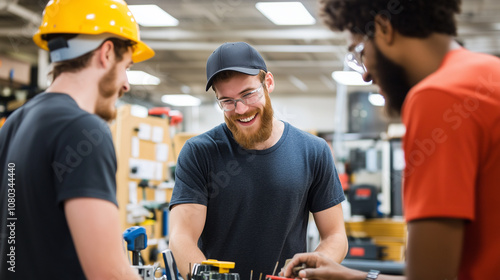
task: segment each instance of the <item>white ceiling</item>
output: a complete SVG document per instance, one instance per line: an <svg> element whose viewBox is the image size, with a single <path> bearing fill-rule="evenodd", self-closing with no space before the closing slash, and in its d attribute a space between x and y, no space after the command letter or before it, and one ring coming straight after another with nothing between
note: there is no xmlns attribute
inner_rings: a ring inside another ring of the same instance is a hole
<svg viewBox="0 0 500 280"><path fill-rule="evenodd" d="M274 75L277 87L274 94L284 96L331 96L335 94L335 84L331 77L332 71L343 69L343 58L346 52L346 43L344 34L331 32L322 23L318 16L318 0L305 0L301 1L317 21L316 25L303 27L297 26L282 27L274 25L255 8L256 0L170 0L166 1L154 0L147 1L129 0L127 4L156 4L180 21L178 27L158 28L141 27L141 38L156 51L156 55L152 60L134 65L133 70L143 70L161 78L161 84L157 86L133 86L129 96L158 103L163 94L178 94L188 89L191 94L206 100L213 100L213 94L204 92L206 79L205 72L206 58L223 42L246 41L259 50L267 62L268 68ZM37 50L30 38L35 31L47 0L0 0L0 52L19 59L37 63ZM458 18L459 26L459 40L470 50L500 55L500 0L463 0L462 13ZM302 82L307 89L302 85L297 85L297 81Z"/></svg>

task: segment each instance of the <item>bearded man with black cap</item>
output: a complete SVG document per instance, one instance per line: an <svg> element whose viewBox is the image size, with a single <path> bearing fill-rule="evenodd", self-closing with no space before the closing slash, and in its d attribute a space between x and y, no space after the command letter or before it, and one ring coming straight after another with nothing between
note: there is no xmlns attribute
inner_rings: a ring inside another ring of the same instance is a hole
<svg viewBox="0 0 500 280"><path fill-rule="evenodd" d="M219 106L224 112L225 122L209 131L187 141L181 152L177 163L175 187L171 202L171 220L170 245L182 274L187 275L189 263L198 263L209 258L236 262L235 271L240 274L241 279L248 279L252 271L256 274L272 274L278 260L280 267L296 253L306 251L306 235L309 213L312 212L322 240L316 250L328 255L337 262L341 262L347 253L347 243L341 206L344 196L329 147L324 140L302 131L274 117L270 97L275 87L273 75L269 72L261 55L249 44L241 42L223 44L214 51L207 61L207 91L213 87Z"/></svg>

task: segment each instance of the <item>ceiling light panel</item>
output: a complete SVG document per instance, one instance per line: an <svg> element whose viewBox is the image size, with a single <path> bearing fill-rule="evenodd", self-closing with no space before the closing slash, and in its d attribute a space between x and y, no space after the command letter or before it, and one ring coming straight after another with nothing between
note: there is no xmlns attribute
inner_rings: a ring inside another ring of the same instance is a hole
<svg viewBox="0 0 500 280"><path fill-rule="evenodd" d="M202 103L200 99L190 95L182 94L174 94L172 95L163 95L161 99L163 103L169 104L173 106L198 106Z"/></svg>
<svg viewBox="0 0 500 280"><path fill-rule="evenodd" d="M129 83L129 84L134 85L159 85L161 80L157 77L149 74L143 71L130 71L130 70L126 72Z"/></svg>
<svg viewBox="0 0 500 280"><path fill-rule="evenodd" d="M312 25L316 23L316 21L313 16L309 13L302 3L298 2L257 2L256 7L259 11L276 25Z"/></svg>
<svg viewBox="0 0 500 280"><path fill-rule="evenodd" d="M127 5L137 21L141 26L150 27L178 26L179 22L178 20L156 5Z"/></svg>

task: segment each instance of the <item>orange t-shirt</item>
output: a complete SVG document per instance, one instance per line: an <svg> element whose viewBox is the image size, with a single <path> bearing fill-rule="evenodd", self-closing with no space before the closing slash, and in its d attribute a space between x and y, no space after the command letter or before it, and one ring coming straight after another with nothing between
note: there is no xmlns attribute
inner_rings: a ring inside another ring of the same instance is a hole
<svg viewBox="0 0 500 280"><path fill-rule="evenodd" d="M403 105L402 119L407 129L403 142L406 162L403 195L406 221L425 218L445 217L463 219L468 221L465 225L465 233L462 257L458 279L498 279L500 271L500 138L500 59L489 55L475 53L462 48L448 52L439 69L411 89Z"/></svg>

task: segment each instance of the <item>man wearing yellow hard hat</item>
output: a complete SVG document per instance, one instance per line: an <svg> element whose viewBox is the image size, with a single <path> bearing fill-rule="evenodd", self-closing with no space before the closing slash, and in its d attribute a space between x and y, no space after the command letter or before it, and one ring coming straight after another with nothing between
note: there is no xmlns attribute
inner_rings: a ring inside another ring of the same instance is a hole
<svg viewBox="0 0 500 280"><path fill-rule="evenodd" d="M53 82L45 92L38 95L10 116L0 132L0 197L1 201L0 218L8 224L1 229L0 279L140 279L131 268L123 248L116 197L116 158L110 131L105 121L111 120L116 116L115 101L130 89L125 71L134 63L152 58L154 51L140 40L138 25L126 4L121 0L52 0L45 7L42 24L32 40L41 48L49 51L53 68L52 72Z"/></svg>

